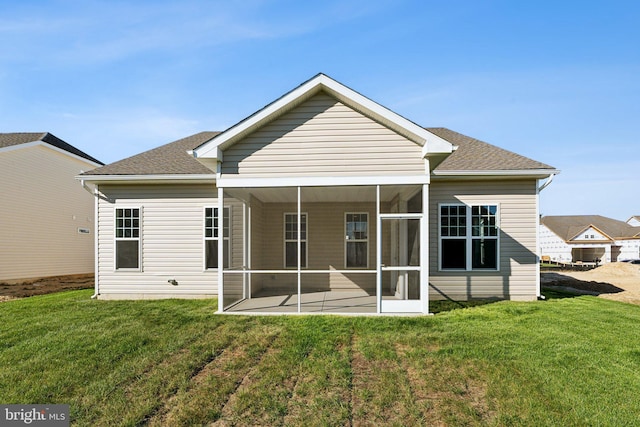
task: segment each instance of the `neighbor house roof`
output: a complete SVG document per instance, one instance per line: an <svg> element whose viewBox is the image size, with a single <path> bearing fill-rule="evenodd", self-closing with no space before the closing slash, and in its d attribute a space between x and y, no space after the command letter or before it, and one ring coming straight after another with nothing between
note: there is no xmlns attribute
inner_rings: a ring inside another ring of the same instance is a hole
<svg viewBox="0 0 640 427"><path fill-rule="evenodd" d="M211 140L221 132L210 132L199 133L84 173L83 176L127 175L158 175L215 174L215 172L206 167L187 152ZM461 171L475 172L480 171L534 171L547 170L551 173L556 171L553 167L445 128L425 128L430 132L458 147L456 151L449 155L435 170L446 174Z"/></svg>
<svg viewBox="0 0 640 427"><path fill-rule="evenodd" d="M541 218L541 223L543 224L562 239L568 242L592 226L612 239L625 239L637 237L640 233L640 227L634 227L624 222L599 215L575 215L571 216L545 216Z"/></svg>
<svg viewBox="0 0 640 427"><path fill-rule="evenodd" d="M519 171L548 170L552 172L557 172L553 167L479 140L445 128L426 128L431 132L448 141L458 148L434 169L434 174L481 171Z"/></svg>
<svg viewBox="0 0 640 427"><path fill-rule="evenodd" d="M0 149L10 147L37 142L43 142L62 150L100 165L104 164L93 157L51 134L47 132L41 133L0 133Z"/></svg>
<svg viewBox="0 0 640 427"><path fill-rule="evenodd" d="M215 176L215 172L203 165L187 152L191 150L216 136L220 132L201 132L190 136L161 146L90 171L86 172L80 176L103 175L209 175Z"/></svg>

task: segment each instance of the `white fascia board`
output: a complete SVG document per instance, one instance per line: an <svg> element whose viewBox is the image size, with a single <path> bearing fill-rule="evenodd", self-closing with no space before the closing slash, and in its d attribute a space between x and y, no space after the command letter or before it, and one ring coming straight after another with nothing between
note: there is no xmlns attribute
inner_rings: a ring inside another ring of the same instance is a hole
<svg viewBox="0 0 640 427"><path fill-rule="evenodd" d="M83 162L94 167L98 167L103 166L103 164L94 162L90 160L80 156L47 143L43 141L37 140L39 141L27 142L29 143L18 144L6 147L0 148L0 153L7 152L15 150L39 146L43 146L72 158Z"/></svg>
<svg viewBox="0 0 640 427"><path fill-rule="evenodd" d="M429 135L426 139L426 141L422 148L422 153L423 157L427 157L433 154L447 154L451 153L457 149L458 147L454 145L442 138L426 130L424 131Z"/></svg>
<svg viewBox="0 0 640 427"><path fill-rule="evenodd" d="M199 158L217 158L226 143L247 130L267 120L273 115L297 99L310 92L319 86L318 79L323 75L318 75L265 107L257 112L246 118L230 128L193 150L194 157Z"/></svg>
<svg viewBox="0 0 640 427"><path fill-rule="evenodd" d="M237 137L246 131L270 120L273 116L278 115L292 105L296 104L323 89L347 104L356 105L359 109L399 128L404 130L403 134L410 134L417 144L423 145L423 155L434 153L452 153L453 145L447 141L437 136L407 119L323 74L319 74L262 109L212 139L194 150L194 157L199 158L217 158L222 150Z"/></svg>
<svg viewBox="0 0 640 427"><path fill-rule="evenodd" d="M442 171L434 170L432 173L434 179L443 178L460 178L480 176L487 177L501 177L508 176L529 177L538 179L547 177L553 174L559 174L561 171L546 169L531 169L527 170L473 170L451 171Z"/></svg>
<svg viewBox="0 0 640 427"><path fill-rule="evenodd" d="M276 178L254 177L250 178L226 177L219 177L216 185L220 188L255 188L280 187L339 186L387 185L429 184L430 180L428 175L409 175L405 176L354 176L332 177L296 177Z"/></svg>
<svg viewBox="0 0 640 427"><path fill-rule="evenodd" d="M173 175L79 175L75 177L76 180L94 183L105 183L116 182L155 183L159 182L164 183L196 182L209 183L215 183L216 179L215 174L201 174L185 175L175 174Z"/></svg>

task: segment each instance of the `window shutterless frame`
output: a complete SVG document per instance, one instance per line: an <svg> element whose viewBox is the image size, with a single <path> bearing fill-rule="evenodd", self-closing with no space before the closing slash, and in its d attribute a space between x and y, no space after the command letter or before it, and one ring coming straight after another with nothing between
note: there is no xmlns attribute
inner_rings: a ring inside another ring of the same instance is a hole
<svg viewBox="0 0 640 427"><path fill-rule="evenodd" d="M500 271L500 207L498 203L459 204L453 203L440 203L438 207L438 271Z"/></svg>
<svg viewBox="0 0 640 427"><path fill-rule="evenodd" d="M344 217L345 222L344 235L344 264L346 269L368 269L369 265L369 212L345 212Z"/></svg>
<svg viewBox="0 0 640 427"><path fill-rule="evenodd" d="M298 213L286 212L283 215L283 267L286 269L297 269L297 233L298 227L297 223L298 217ZM301 255L301 268L308 268L308 213L300 212L301 222L300 231Z"/></svg>
<svg viewBox="0 0 640 427"><path fill-rule="evenodd" d="M142 271L142 236L143 210L141 206L135 206L119 205L114 208L114 239L113 243L114 247L114 271Z"/></svg>
<svg viewBox="0 0 640 427"><path fill-rule="evenodd" d="M218 212L218 207L214 206L206 206L203 210L204 221L203 234L204 239L203 244L203 268L205 271L218 269L218 260L217 256L218 246L218 222L220 219ZM224 261L224 268L229 268L231 261L232 248L231 250L232 241L231 237L232 233L232 214L231 207L224 207L223 212L223 245L225 253L223 257Z"/></svg>

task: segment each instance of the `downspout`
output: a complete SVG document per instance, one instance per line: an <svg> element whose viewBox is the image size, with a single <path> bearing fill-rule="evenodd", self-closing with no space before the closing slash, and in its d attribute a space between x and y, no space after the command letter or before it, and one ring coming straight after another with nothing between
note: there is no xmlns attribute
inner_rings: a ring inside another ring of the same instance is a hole
<svg viewBox="0 0 640 427"><path fill-rule="evenodd" d="M536 292L538 300L544 300L547 298L541 293L540 270L540 223L539 200L539 193L547 187L553 180L556 174L550 174L543 184L537 188L536 197Z"/></svg>
<svg viewBox="0 0 640 427"><path fill-rule="evenodd" d="M83 188L88 192L94 196L94 294L89 298L96 299L99 295L98 272L98 201L99 195L98 188L97 184L93 190L87 185L84 179L81 179L80 181Z"/></svg>
<svg viewBox="0 0 640 427"><path fill-rule="evenodd" d="M538 189L538 193L539 193L547 187L553 180L556 175L555 173L552 173Z"/></svg>

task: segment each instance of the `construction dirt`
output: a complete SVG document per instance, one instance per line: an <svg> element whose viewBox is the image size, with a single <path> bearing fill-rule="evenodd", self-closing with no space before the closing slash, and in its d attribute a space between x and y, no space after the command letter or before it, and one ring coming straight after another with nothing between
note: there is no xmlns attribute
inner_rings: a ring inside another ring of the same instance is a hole
<svg viewBox="0 0 640 427"><path fill-rule="evenodd" d="M571 271L545 272L541 273L541 285L543 288L566 290L595 295L603 298L636 304L640 304L640 265L620 262L606 264L588 271Z"/></svg>
<svg viewBox="0 0 640 427"><path fill-rule="evenodd" d="M27 297L36 295L40 295L67 290L85 289L94 287L94 274L85 274L83 275L73 275L59 276L0 282L0 302L14 299Z"/></svg>

